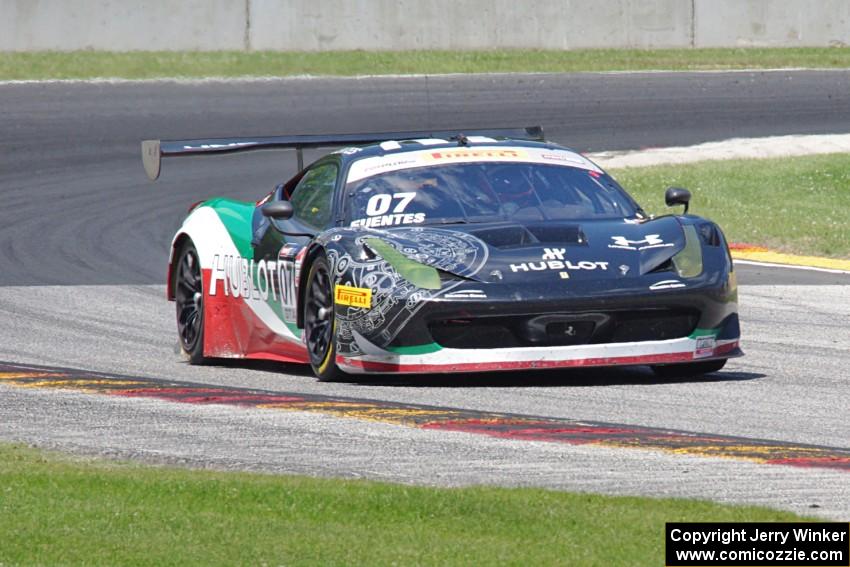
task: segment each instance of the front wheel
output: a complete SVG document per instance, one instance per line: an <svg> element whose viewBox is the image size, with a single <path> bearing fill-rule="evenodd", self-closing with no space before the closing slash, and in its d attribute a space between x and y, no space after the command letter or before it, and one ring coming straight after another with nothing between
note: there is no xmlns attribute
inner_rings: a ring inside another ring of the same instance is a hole
<svg viewBox="0 0 850 567"><path fill-rule="evenodd" d="M312 263L307 282L307 288L305 294L304 321L304 330L307 348L312 369L320 381L333 381L341 378L345 375L337 366L335 362L336 353L335 349L336 329L334 311L333 286L328 263L326 257L322 254Z"/></svg>
<svg viewBox="0 0 850 567"><path fill-rule="evenodd" d="M715 360L701 362L663 365L652 366L653 372L658 376L664 378L676 378L695 377L719 371L725 366L727 359Z"/></svg>
<svg viewBox="0 0 850 567"><path fill-rule="evenodd" d="M190 364L201 364L205 362L203 354L204 330L204 317L203 284L201 268L197 250L191 241L186 241L177 256L176 273L174 280L174 294L176 307L177 325L180 346L183 354L188 360Z"/></svg>

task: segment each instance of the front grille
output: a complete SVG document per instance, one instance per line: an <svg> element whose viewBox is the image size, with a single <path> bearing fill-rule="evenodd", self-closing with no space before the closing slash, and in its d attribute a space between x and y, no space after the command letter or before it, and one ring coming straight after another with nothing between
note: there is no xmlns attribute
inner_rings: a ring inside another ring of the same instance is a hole
<svg viewBox="0 0 850 567"><path fill-rule="evenodd" d="M560 346L665 340L689 336L695 330L700 314L693 310L650 309L622 311L575 313L560 313L530 316L486 317L440 319L429 322L429 329L434 341L442 347L464 349L503 348L533 346Z"/></svg>

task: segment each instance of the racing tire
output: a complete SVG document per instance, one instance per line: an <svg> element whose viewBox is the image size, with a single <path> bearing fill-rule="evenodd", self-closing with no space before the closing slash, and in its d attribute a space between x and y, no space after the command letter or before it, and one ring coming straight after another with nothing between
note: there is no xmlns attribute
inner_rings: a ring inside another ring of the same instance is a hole
<svg viewBox="0 0 850 567"><path fill-rule="evenodd" d="M178 336L180 351L190 364L203 364L208 360L203 356L204 333L204 305L203 280L199 257L196 249L191 240L187 240L180 249L175 266L174 288L173 292L175 300Z"/></svg>
<svg viewBox="0 0 850 567"><path fill-rule="evenodd" d="M334 311L334 300L332 280L328 262L324 254L320 254L311 265L304 297L304 335L311 366L319 381L334 381L342 379L345 375L336 364L336 321Z"/></svg>
<svg viewBox="0 0 850 567"><path fill-rule="evenodd" d="M700 362L652 366L652 369L656 376L663 378L674 378L697 377L707 374L719 371L726 365L727 359Z"/></svg>

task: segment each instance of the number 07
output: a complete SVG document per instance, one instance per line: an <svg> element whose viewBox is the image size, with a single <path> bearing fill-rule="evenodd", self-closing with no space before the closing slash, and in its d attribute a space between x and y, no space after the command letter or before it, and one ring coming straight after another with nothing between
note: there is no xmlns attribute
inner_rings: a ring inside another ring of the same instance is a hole
<svg viewBox="0 0 850 567"><path fill-rule="evenodd" d="M389 211L393 198L399 201L393 209L393 213L403 213L406 208L415 197L415 192L403 192L401 193L396 193L391 196L388 194L380 194L372 196L367 203L366 212L368 216L372 216L383 215Z"/></svg>

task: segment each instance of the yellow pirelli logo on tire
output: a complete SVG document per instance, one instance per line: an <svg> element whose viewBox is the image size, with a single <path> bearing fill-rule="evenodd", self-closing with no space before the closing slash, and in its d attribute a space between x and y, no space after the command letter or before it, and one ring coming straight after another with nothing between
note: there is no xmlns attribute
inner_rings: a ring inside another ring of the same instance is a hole
<svg viewBox="0 0 850 567"><path fill-rule="evenodd" d="M337 304L361 308L371 308L371 302L372 290L368 288L361 288L343 285L335 285L335 301Z"/></svg>

